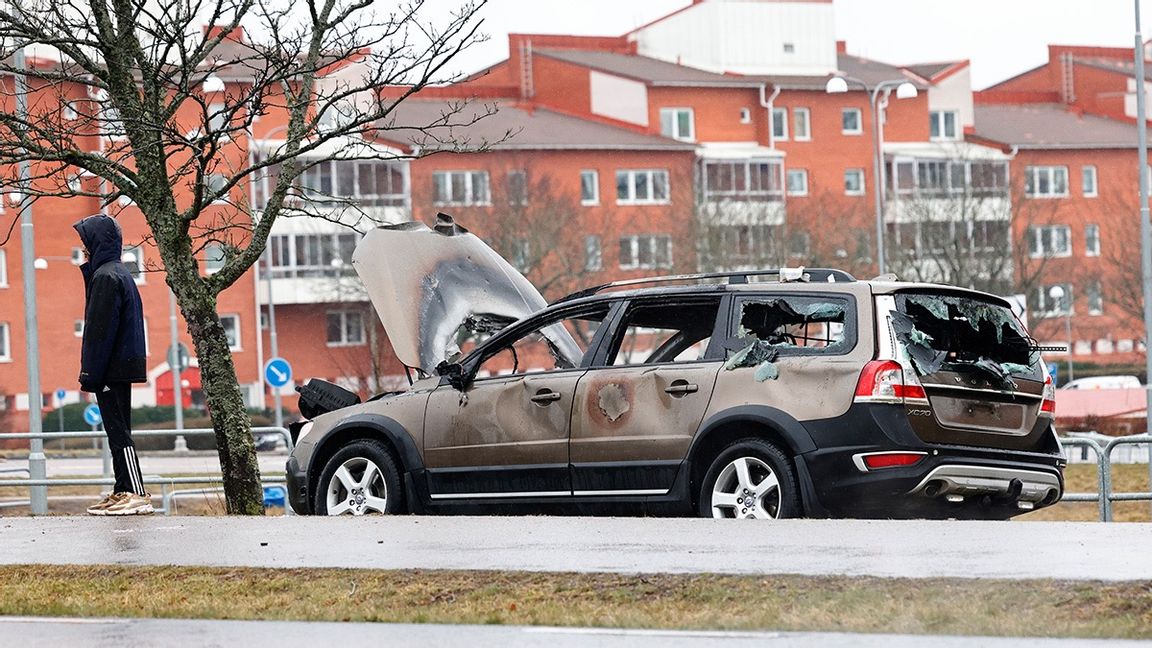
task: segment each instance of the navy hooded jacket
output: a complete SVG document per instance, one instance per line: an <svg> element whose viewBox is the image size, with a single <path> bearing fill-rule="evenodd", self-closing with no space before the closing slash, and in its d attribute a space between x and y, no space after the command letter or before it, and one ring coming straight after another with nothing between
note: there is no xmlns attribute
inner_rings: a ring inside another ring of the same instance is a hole
<svg viewBox="0 0 1152 648"><path fill-rule="evenodd" d="M90 256L88 262L80 266L85 281L85 320L82 345L80 381L82 391L99 392L107 384L115 382L147 382L145 339L141 299L132 275L121 261L123 245L120 226L114 219L104 215L93 215L73 224Z"/></svg>

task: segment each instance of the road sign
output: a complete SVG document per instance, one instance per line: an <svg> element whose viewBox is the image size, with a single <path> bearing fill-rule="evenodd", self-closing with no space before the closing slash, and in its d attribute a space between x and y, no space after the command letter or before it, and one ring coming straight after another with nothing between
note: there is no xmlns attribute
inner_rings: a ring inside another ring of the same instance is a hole
<svg viewBox="0 0 1152 648"><path fill-rule="evenodd" d="M90 404L84 409L83 416L86 423L92 426L96 426L102 424L102 416L99 408L97 404Z"/></svg>
<svg viewBox="0 0 1152 648"><path fill-rule="evenodd" d="M67 394L66 390L63 388L59 388L55 391L55 395L58 402L62 402Z"/></svg>
<svg viewBox="0 0 1152 648"><path fill-rule="evenodd" d="M292 381L292 371L291 366L288 361L282 358L277 357L268 360L264 367L264 376L266 383L272 387L277 388L283 387Z"/></svg>

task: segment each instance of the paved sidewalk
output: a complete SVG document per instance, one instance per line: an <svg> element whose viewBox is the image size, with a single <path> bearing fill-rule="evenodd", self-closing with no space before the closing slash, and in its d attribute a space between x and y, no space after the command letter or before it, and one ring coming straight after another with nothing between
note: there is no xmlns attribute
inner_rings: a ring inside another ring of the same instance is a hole
<svg viewBox="0 0 1152 648"><path fill-rule="evenodd" d="M755 632L697 632L509 626L473 626L306 622L230 621L157 619L68 619L0 617L0 637L19 637L23 648L53 648L84 645L96 648L214 646L297 648L338 645L345 646L385 645L394 648L421 648L425 646L468 646L472 648L567 648L593 646L608 648L685 648L720 645L730 648L915 648L930 646L934 648L1122 648L1152 645L1148 642L1096 640L831 633Z"/></svg>
<svg viewBox="0 0 1152 648"><path fill-rule="evenodd" d="M817 520L747 521L688 519L542 517L374 517L355 518L295 517L284 518L164 517L118 518L68 517L0 518L0 563L117 564L414 569L500 569L537 571L847 575L867 575L884 577L1039 578L1086 580L1152 580L1151 524L1095 523Z"/></svg>

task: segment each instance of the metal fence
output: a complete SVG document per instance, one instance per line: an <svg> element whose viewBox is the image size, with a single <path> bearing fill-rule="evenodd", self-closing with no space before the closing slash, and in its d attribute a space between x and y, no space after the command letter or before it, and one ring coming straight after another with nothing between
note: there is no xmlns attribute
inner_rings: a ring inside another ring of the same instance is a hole
<svg viewBox="0 0 1152 648"><path fill-rule="evenodd" d="M116 481L109 476L109 464L105 448L104 477L96 478L60 478L42 479L20 478L0 478L0 487L28 487L31 493L32 487L87 486L110 486ZM146 475L143 480L145 485L160 486L162 502L161 513L170 514L172 498L168 490L179 484L212 485L221 483L223 475L201 476L172 476ZM4 434L0 438L17 440L38 438L44 441L81 438L106 438L105 431L45 432L37 434L23 433ZM143 430L133 431L132 438L151 437L201 436L216 434L213 428L195 428L191 429ZM293 442L288 429L280 427L253 427L252 434L272 434L282 437L289 453L293 448ZM262 476L262 487L285 484L285 475L272 476ZM5 507L26 506L28 502L10 502L0 505ZM285 515L292 515L291 506L285 500ZM2 471L29 473L26 468Z"/></svg>
<svg viewBox="0 0 1152 648"><path fill-rule="evenodd" d="M1152 450L1152 435L1145 434L1121 437L1105 437L1101 435L1089 435L1060 438L1060 443L1066 448L1076 447L1089 449L1093 452L1097 466L1098 480L1098 490L1094 493L1065 493L1061 501L1068 502L1079 502L1094 501L1098 503L1100 521L1113 521L1113 503L1120 501L1152 501L1152 492L1113 492L1112 457L1114 449L1130 446L1146 445ZM1150 466L1150 490L1152 490L1152 466ZM1130 457L1139 454L1133 452ZM1069 456L1066 449L1065 454Z"/></svg>

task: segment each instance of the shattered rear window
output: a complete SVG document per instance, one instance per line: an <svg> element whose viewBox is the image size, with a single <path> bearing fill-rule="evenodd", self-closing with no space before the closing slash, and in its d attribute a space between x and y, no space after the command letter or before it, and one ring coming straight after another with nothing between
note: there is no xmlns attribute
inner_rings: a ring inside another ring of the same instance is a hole
<svg viewBox="0 0 1152 648"><path fill-rule="evenodd" d="M726 345L730 355L724 367L729 370L741 367L756 367L755 380L760 381L777 378L779 373L773 361L781 355L839 354L848 352L854 344L854 332L848 325L851 302L845 297L774 296L741 300L736 334Z"/></svg>
<svg viewBox="0 0 1152 648"><path fill-rule="evenodd" d="M1039 353L1035 343L1007 306L973 297L922 293L896 294L896 310L891 316L894 333L904 347L917 371L923 376L942 370L974 370L982 372L1007 385L1013 376L1036 379L1039 374Z"/></svg>

